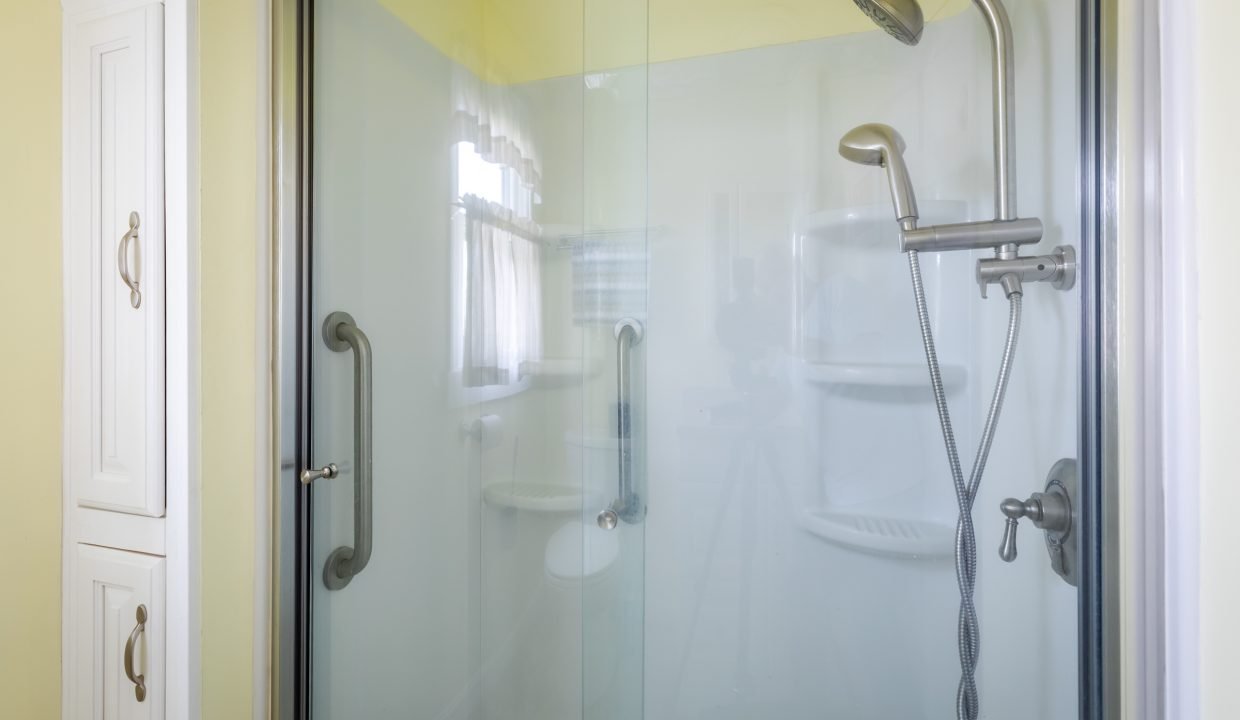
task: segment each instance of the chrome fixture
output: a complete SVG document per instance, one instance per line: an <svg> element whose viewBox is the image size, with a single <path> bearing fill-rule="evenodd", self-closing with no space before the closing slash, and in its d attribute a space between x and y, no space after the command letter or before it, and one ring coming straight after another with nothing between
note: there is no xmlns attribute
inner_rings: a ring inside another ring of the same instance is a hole
<svg viewBox="0 0 1240 720"><path fill-rule="evenodd" d="M136 624L129 636L124 649L123 660L123 668L127 678L134 686L134 692L137 702L143 702L147 694L144 674L136 673L134 667L134 658L136 646L139 638L145 631L148 615L146 606L141 604L136 607L135 616Z"/></svg>
<svg viewBox="0 0 1240 720"><path fill-rule="evenodd" d="M1019 245L1038 243L1042 237L1042 223L1035 219L1018 220L1016 200L1014 129L1015 109L1013 43L1010 22L1002 0L973 0L984 18L992 39L994 191L995 220L917 229L915 218L899 217L902 250L935 251L994 247L996 257L985 268L979 263L977 278L984 298L988 284L1001 284L1008 296L1019 291L1024 282L1050 281L1059 289L1069 290L1075 285L1076 265L1074 257L1068 263L1068 250L1057 248L1052 254L1036 257L1031 265L1019 256ZM854 0L861 9L884 30L903 42L914 46L921 36L922 14L915 0ZM863 125L846 134L840 144L840 153L847 159L865 164L887 164L887 160L875 161L859 156L855 138L879 131L899 139L899 135L883 125ZM891 169L893 200L897 205L897 216L902 214L897 197L896 174L908 178L901 159L895 160L895 152L886 154L900 169ZM898 191L911 197L911 187ZM1029 270L1040 265L1042 269L1035 272ZM902 140L897 144L903 150Z"/></svg>
<svg viewBox="0 0 1240 720"><path fill-rule="evenodd" d="M923 12L917 0L854 0L855 4L874 22L893 37L910 46L917 45L920 41L924 26Z"/></svg>
<svg viewBox="0 0 1240 720"><path fill-rule="evenodd" d="M919 217L913 185L903 158L906 145L903 139L896 130L884 124L873 123L857 127L845 134L839 144L839 152L845 159L861 164L886 168L897 224L914 228Z"/></svg>
<svg viewBox="0 0 1240 720"><path fill-rule="evenodd" d="M323 572L324 583L329 590L338 590L344 587L367 566L371 556L373 532L372 522L373 516L372 468L373 462L372 433L372 354L369 340L347 313L334 311L326 319L323 326L323 338L328 348L336 352L352 350L354 358L354 394L353 398L354 454L353 466L354 480L354 542L352 547L346 546L337 547L327 558ZM336 468L329 464L324 470Z"/></svg>
<svg viewBox="0 0 1240 720"><path fill-rule="evenodd" d="M974 4L985 18L992 42L992 62L994 105L995 213L998 220L1016 219L1016 187L1014 173L1014 85L1013 40L1009 18L1001 0L974 0ZM924 26L923 12L917 0L854 0L855 4L877 25L893 37L908 45L918 45Z"/></svg>
<svg viewBox="0 0 1240 720"><path fill-rule="evenodd" d="M853 128L840 139L839 154L846 159L861 164L886 168L896 222L900 225L900 251L905 252L968 250L995 248L996 258L979 259L975 275L983 298L990 284L1000 284L1008 298L1021 290L1025 282L1051 282L1056 289L1070 290L1074 285L1077 271L1075 250L1070 246L1058 246L1048 255L1025 257L1019 255L1018 246L1040 242L1043 235L1043 223L1037 218L1017 218L947 224L919 228L914 187L903 155L906 145L899 133L887 125L872 123Z"/></svg>
<svg viewBox="0 0 1240 720"><path fill-rule="evenodd" d="M977 562L976 539L972 513L1007 390L1021 322L1024 282L1049 282L1058 289L1067 290L1074 286L1077 267L1075 250L1069 246L1057 247L1050 255L1020 257L1019 246L1041 241L1044 227L1039 219L1022 219L1017 216L1014 162L1014 77L1012 32L1006 11L1000 0L973 0L986 21L992 38L994 190L995 219L918 228L913 188L902 154L906 146L898 133L887 125L863 124L842 136L838 152L849 161L886 167L900 235L900 249L907 254L919 323L933 392L956 495L958 510L955 556L956 573L961 599L958 633L961 674L956 701L957 720L976 720L981 712L975 676L979 649L979 624L974 598ZM984 298L990 284L999 284L1010 303L1009 325L1000 368L971 472L965 477L949 413L931 326L919 260L919 252L994 248L994 258L978 260L975 277ZM920 38L921 13L915 0L854 0L885 31L911 46Z"/></svg>
<svg viewBox="0 0 1240 720"><path fill-rule="evenodd" d="M1017 199L1015 171L1014 121L1015 115L1015 70L1013 57L1014 45L1010 22L1002 0L974 0L974 4L985 18L992 42L992 85L995 215L997 220L1012 220L1018 217L1016 205ZM1016 253L1016 248L1005 245L1000 248L1000 257Z"/></svg>
<svg viewBox="0 0 1240 720"><path fill-rule="evenodd" d="M1004 245L1020 245L1038 243L1043 236L1043 223L1037 218L984 221L949 224L901 230L900 249L903 253L911 250L935 252L940 251L982 249Z"/></svg>
<svg viewBox="0 0 1240 720"><path fill-rule="evenodd" d="M977 263L976 274L982 297L986 299L988 284L997 283L1010 295L1012 286L1018 288L1025 282L1050 282L1053 288L1060 290L1069 290L1074 286L1077 269L1076 249L1069 244L1053 248L1051 255L1028 257L1017 257L1010 259L989 258L979 259Z"/></svg>
<svg viewBox="0 0 1240 720"><path fill-rule="evenodd" d="M913 183L903 156L906 145L899 133L887 125L872 123L856 127L842 137L839 144L840 155L853 162L886 168L895 217L900 227L900 248L901 252L965 250L995 248L997 257L978 260L976 276L982 296L986 297L989 284L999 284L1008 296L1019 291L1025 282L1049 281L1057 289L1071 289L1075 282L1077 266L1075 251L1071 246L1058 246L1048 255L1021 258L1017 251L1018 246L1040 242L1043 235L1043 224L1038 218L1006 219L948 224L917 228L918 213Z"/></svg>
<svg viewBox="0 0 1240 720"><path fill-rule="evenodd" d="M1046 545L1053 570L1073 587L1079 583L1079 571L1077 565L1077 538L1074 531L1077 520L1074 500L1077 496L1077 465L1074 459L1061 459L1051 469L1044 491L1033 495L1024 501L1009 497L1000 504L1000 509L1006 518L1005 529L999 553L1004 562L1014 562L1018 555L1016 537L1019 520L1026 517L1038 528L1044 531Z"/></svg>
<svg viewBox="0 0 1240 720"><path fill-rule="evenodd" d="M139 287L139 280L133 277L130 272L128 259L130 242L134 240L139 240L140 215L135 211L130 213L128 221L129 229L122 237L119 243L117 254L118 269L121 279L130 290L130 300L132 308L137 309L141 306L142 297ZM139 243L138 252L140 253L141 248Z"/></svg>
<svg viewBox="0 0 1240 720"><path fill-rule="evenodd" d="M638 320L631 318L623 318L615 325L617 381L618 494L618 498L597 515L596 521L599 527L605 530L614 530L621 520L631 524L639 523L645 516L646 507L636 490L633 473L631 386L631 349L644 338L644 328Z"/></svg>
<svg viewBox="0 0 1240 720"><path fill-rule="evenodd" d="M301 483L307 485L318 479L333 479L337 477L339 472L337 465L332 462L319 469L306 469L301 472L299 478Z"/></svg>

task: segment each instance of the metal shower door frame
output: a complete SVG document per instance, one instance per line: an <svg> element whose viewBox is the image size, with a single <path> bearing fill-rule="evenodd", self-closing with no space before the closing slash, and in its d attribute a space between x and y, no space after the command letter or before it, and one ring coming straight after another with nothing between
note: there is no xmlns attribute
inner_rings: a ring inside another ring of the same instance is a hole
<svg viewBox="0 0 1240 720"><path fill-rule="evenodd" d="M1117 209L1117 117L1118 11L1120 0L1080 0L1078 25L1080 137L1080 224L1081 337L1078 408L1080 505L1083 533L1079 540L1081 582L1078 595L1079 717L1083 720L1119 720L1122 716L1122 681L1121 572L1119 454L1119 281Z"/></svg>
<svg viewBox="0 0 1240 720"><path fill-rule="evenodd" d="M311 486L300 482L300 471L311 460L310 344L315 335L310 327L311 251L310 209L312 153L312 16L310 0L271 0L272 56L273 245L272 252L273 286L273 446L276 450L272 492L271 669L271 718L282 720L309 720L312 646L311 589L318 576L311 564Z"/></svg>
<svg viewBox="0 0 1240 720"><path fill-rule="evenodd" d="M313 33L312 0L272 0L273 280L273 436L276 453L272 493L272 717L281 720L310 720L312 586L319 575L310 558L312 488L299 482L299 473L311 459L310 343L318 336L311 317L311 244ZM1118 449L1118 300L1116 199L1116 64L1118 0L1079 0L1081 283L1082 302L1079 412L1078 416L1083 524L1088 530L1081 539L1082 578L1078 598L1080 720L1118 720L1120 716L1120 576Z"/></svg>

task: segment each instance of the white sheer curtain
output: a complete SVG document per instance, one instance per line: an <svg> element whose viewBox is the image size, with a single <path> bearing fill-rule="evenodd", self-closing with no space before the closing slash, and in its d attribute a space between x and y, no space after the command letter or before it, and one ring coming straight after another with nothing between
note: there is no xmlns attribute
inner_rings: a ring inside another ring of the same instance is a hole
<svg viewBox="0 0 1240 720"><path fill-rule="evenodd" d="M521 379L521 363L540 359L542 352L540 238L539 227L501 206L472 195L461 198L465 211L465 311L462 365L463 384L468 387L514 384Z"/></svg>
<svg viewBox="0 0 1240 720"><path fill-rule="evenodd" d="M461 305L454 307L454 316L459 318L452 356L464 387L511 386L521 380L521 363L542 359L540 229L532 220L534 205L540 201L540 166L520 96L508 88L484 82L463 67L457 67L453 79L454 114L453 119L456 149L457 201L464 212L454 220L454 296Z"/></svg>
<svg viewBox="0 0 1240 720"><path fill-rule="evenodd" d="M488 162L497 164L514 171L520 181L533 196L537 197L541 190L540 162L524 119L525 114L522 101L511 89L484 82L462 66L454 69L453 81L454 113L453 118L455 141L471 143L478 154Z"/></svg>

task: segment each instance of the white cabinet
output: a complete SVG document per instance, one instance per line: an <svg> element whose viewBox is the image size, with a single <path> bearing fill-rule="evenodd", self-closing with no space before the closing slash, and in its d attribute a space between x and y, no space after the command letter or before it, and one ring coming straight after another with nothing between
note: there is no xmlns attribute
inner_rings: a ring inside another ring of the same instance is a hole
<svg viewBox="0 0 1240 720"><path fill-rule="evenodd" d="M64 227L66 315L66 469L72 501L80 506L158 517L164 515L164 353L163 6L155 3L111 14L65 14L65 208Z"/></svg>
<svg viewBox="0 0 1240 720"><path fill-rule="evenodd" d="M71 560L71 603L67 615L71 635L67 701L63 717L75 720L152 720L164 717L164 635L165 619L164 586L165 560L156 556L80 544Z"/></svg>
<svg viewBox="0 0 1240 720"><path fill-rule="evenodd" d="M75 720L159 720L165 717L165 462L164 8L162 3L137 4L131 0L64 0L63 71L63 223L65 324L64 489L65 544L63 718Z"/></svg>

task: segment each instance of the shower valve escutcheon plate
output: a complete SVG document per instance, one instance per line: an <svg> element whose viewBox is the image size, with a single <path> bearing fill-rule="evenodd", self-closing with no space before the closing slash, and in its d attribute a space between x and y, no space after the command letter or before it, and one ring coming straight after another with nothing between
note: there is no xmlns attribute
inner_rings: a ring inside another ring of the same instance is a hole
<svg viewBox="0 0 1240 720"><path fill-rule="evenodd" d="M1052 569L1072 586L1078 586L1079 576L1077 549L1078 543L1076 530L1079 516L1076 511L1078 494L1077 464L1074 459L1066 458L1058 461L1050 471L1045 489L1024 501L1009 497L1000 504L1000 510L1006 516L1005 529L999 555L1005 562L1013 562L1017 556L1016 532L1020 518L1027 518L1038 528L1043 530Z"/></svg>

